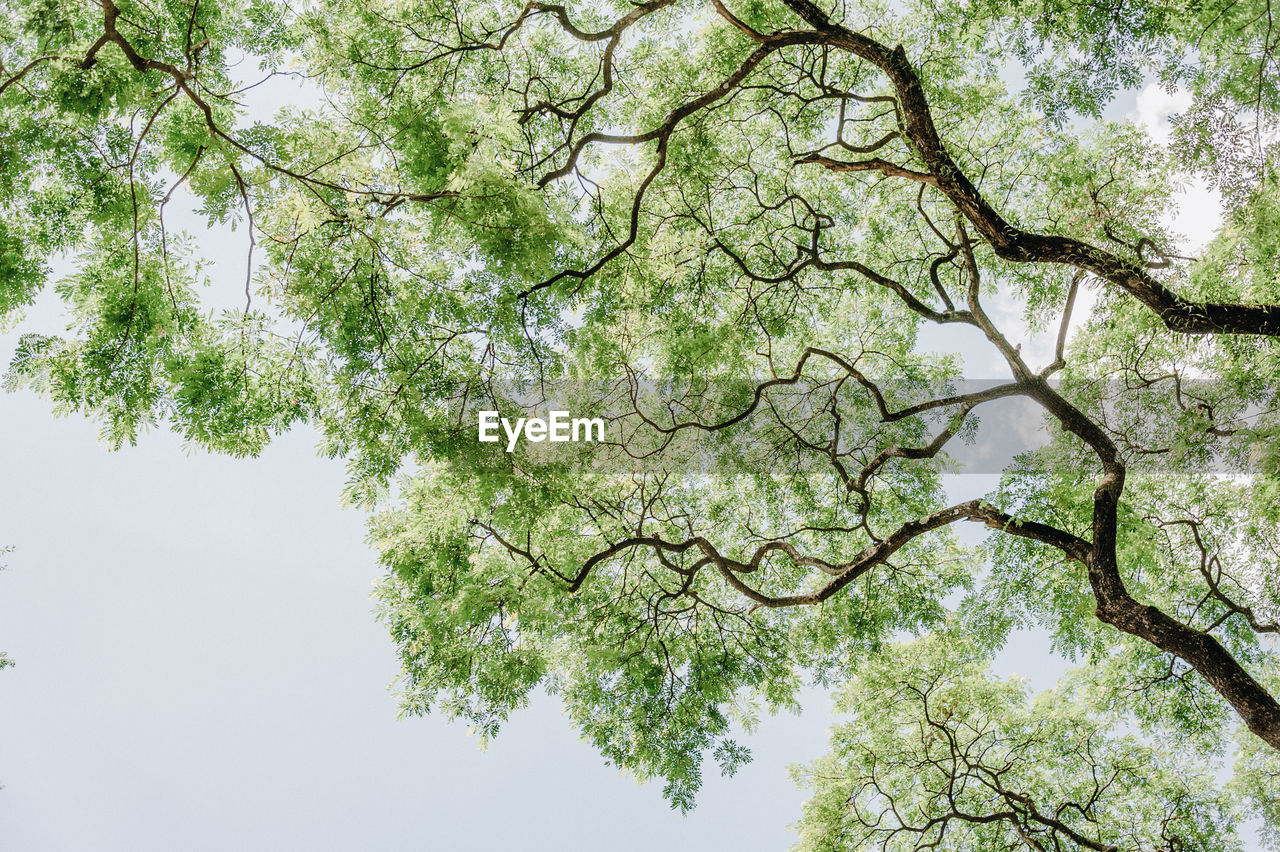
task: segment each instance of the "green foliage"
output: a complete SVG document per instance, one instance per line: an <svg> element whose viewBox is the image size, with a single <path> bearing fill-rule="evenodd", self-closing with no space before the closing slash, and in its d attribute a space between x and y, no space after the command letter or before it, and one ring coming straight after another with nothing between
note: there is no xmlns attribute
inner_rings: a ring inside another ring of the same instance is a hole
<svg viewBox="0 0 1280 852"><path fill-rule="evenodd" d="M862 670L840 694L836 710L851 717L832 730L830 753L811 765L795 769L796 778L814 791L801 823L799 850L1002 850L1020 847L1072 850L1241 850L1234 810L1216 789L1206 767L1172 749L1143 742L1065 688L1030 696L1023 682L993 678L982 655L962 635L942 633L912 644L895 645Z"/></svg>
<svg viewBox="0 0 1280 852"><path fill-rule="evenodd" d="M1280 592L1274 578L1280 470L1276 335L1175 333L1172 323L1280 301L1280 195L1272 130L1280 107L1270 11L1261 1L1174 5L1138 0L791 3L597 0L559 5L325 0L301 7L262 0L88 4L0 0L0 315L7 328L47 288L66 308L66 328L28 330L5 379L98 419L112 447L161 426L216 451L251 456L294 423L313 424L324 452L348 462L347 499L373 509L370 537L387 571L374 596L400 652L405 713L445 712L490 737L536 688L555 693L580 731L611 763L662 781L674 806L691 808L708 755L729 775L750 757L731 723L733 707L791 708L803 683L852 680L846 727L819 774L803 841L813 848L847 848L870 760L893 768L882 781L926 821L935 747L996 741L1020 790L1038 802L1079 802L1093 768L1113 773L1116 784L1070 812L1122 849L1171 848L1234 849L1226 801L1191 769L1226 753L1242 717L1227 695L1162 646L1100 620L1099 569L1067 540L1094 548L1103 470L1128 472L1106 532L1124 593L1217 642L1235 664L1270 684ZM986 414L1015 392L1050 414L1052 434L1005 466L994 492L949 507L942 479L962 449L1007 450L1028 424ZM1031 624L1092 674L1031 702L1019 684L991 680L982 661ZM604 443L505 446L475 440L480 410L522 417L558 409L607 422ZM1206 250L1189 259L1162 219L1191 172L1222 189L1228 217ZM1193 99L1164 147L1127 122L1099 119L1119 95L1148 80L1185 88ZM1275 825L1272 752L1244 733L1235 796ZM969 393L991 355L1019 382L1010 394ZM956 848L1003 848L1018 820L996 820ZM953 715L922 739L924 676ZM251 99L289 80L299 103L269 114ZM950 529L969 520L994 528L983 547L964 547ZM995 807L1001 793L966 786L964 807ZM247 255L228 277L224 261L231 234ZM945 630L910 647L892 641Z"/></svg>
<svg viewBox="0 0 1280 852"><path fill-rule="evenodd" d="M1233 782L1234 791L1241 796L1260 823L1260 837L1268 849L1280 849L1280 762L1274 750L1268 749L1254 738L1244 737L1240 743Z"/></svg>

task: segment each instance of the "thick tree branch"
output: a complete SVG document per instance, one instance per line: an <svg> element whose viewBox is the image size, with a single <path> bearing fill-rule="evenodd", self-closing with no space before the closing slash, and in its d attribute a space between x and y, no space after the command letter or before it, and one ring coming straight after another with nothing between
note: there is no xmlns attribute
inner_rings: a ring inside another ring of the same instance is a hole
<svg viewBox="0 0 1280 852"><path fill-rule="evenodd" d="M901 45L892 49L868 37L831 22L826 14L809 0L784 0L805 22L828 37L829 42L870 63L886 75L896 92L905 134L940 189L963 214L1000 258L1011 261L1063 264L1086 270L1131 294L1158 315L1170 330L1195 334L1230 333L1280 336L1280 306L1199 302L1182 298L1151 276L1141 261L1126 259L1074 238L1026 232L1006 221L983 196L950 156L934 123L932 113L919 79Z"/></svg>

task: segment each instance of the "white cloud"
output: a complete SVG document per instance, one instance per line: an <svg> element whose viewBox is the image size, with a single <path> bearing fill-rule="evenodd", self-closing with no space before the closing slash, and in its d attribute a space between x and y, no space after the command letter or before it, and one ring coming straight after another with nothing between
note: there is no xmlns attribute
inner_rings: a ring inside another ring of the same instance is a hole
<svg viewBox="0 0 1280 852"><path fill-rule="evenodd" d="M1161 224L1184 237L1178 247L1179 253L1194 254L1203 249L1221 224L1222 218L1221 195L1201 177L1189 175L1186 185L1175 200L1175 206L1161 217ZM1143 128L1152 139L1161 144L1168 144L1172 134L1171 117L1187 109L1191 104L1191 94L1182 89L1171 93L1155 83L1150 83L1138 93L1134 110L1127 117Z"/></svg>
<svg viewBox="0 0 1280 852"><path fill-rule="evenodd" d="M1183 111L1191 105L1192 99L1190 93L1180 90L1171 93L1155 83L1150 83L1136 95L1135 110L1127 116L1144 128L1155 141L1166 144L1170 141L1172 130L1170 117Z"/></svg>

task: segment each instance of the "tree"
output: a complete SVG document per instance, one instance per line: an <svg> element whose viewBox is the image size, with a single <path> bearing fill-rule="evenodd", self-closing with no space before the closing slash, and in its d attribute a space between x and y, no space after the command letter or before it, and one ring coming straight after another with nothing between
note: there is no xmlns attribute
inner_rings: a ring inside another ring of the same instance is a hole
<svg viewBox="0 0 1280 852"><path fill-rule="evenodd" d="M1231 841L1232 812L1202 766L1178 751L1154 748L1130 734L1116 733L1114 719L1097 718L1071 693L1089 684L1071 683L1066 691L1045 693L1030 703L1019 682L992 680L966 637L944 632L911 645L894 647L862 669L838 699L853 720L833 732L833 751L803 773L817 792L806 808L801 849L1009 849L1156 850L1241 848Z"/></svg>
<svg viewBox="0 0 1280 852"><path fill-rule="evenodd" d="M1089 698L1045 699L1046 727L1028 754L1070 736L1064 725L1097 725L1098 763L1123 775L1137 754L1173 768L1175 748L1208 762L1241 730L1238 799L1274 821L1280 732L1277 555L1276 336L1280 335L1277 32L1268 2L1211 2L1183 8L1142 0L813 4L810 0L654 0L567 5L323 0L302 10L264 0L65 5L6 0L0 42L2 310L21 311L51 276L50 259L68 253L77 263L56 285L75 318L67 336L25 335L9 377L48 395L58 409L93 412L116 445L162 421L201 446L250 455L291 424L309 420L350 467L349 499L378 507L371 528L388 573L377 595L402 657L405 710L443 709L491 734L538 684L553 691L607 760L665 780L673 804L690 807L707 753L729 772L750 756L730 735L731 708L754 696L772 708L789 705L806 676L887 690L886 660L917 690L919 670L887 641L960 623L982 654L1001 647L1018 625L1043 625L1063 653L1088 663ZM243 307L210 311L198 244L165 223L182 204L248 237ZM947 457L966 442L1006 444L1015 400L1046 421L1050 438L1015 455L992 493L946 499ZM594 444L479 443L478 412L527 413L555 409L606 420L607 440ZM1020 698L960 660L944 679L980 735L1035 726ZM1160 219L1189 171L1206 176L1223 194L1226 220L1207 248L1189 255ZM1169 147L1102 115L1118 93L1150 79L1191 93ZM323 95L315 108L250 115L244 56ZM1177 774L1117 786L1186 821ZM962 378L979 345L999 357L1007 377L980 384ZM1067 797L1085 764L1025 787ZM963 547L953 530L962 521L992 529L983 548ZM906 755L922 745L876 727L865 735ZM1132 828L1133 849L1164 841L1159 825ZM1121 718L1156 745L1109 738ZM834 759L861 769L840 741Z"/></svg>

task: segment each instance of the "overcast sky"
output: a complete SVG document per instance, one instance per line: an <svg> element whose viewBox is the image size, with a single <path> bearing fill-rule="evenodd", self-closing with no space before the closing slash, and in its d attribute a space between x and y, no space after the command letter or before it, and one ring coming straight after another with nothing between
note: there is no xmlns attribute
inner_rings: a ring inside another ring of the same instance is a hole
<svg viewBox="0 0 1280 852"><path fill-rule="evenodd" d="M802 799L785 774L787 762L817 756L824 744L826 716L774 718L752 742L758 759L730 782L711 779L693 816L670 812L655 785L641 786L605 766L592 748L579 742L551 699L539 699L482 754L464 728L434 717L399 721L388 687L397 669L392 645L372 616L368 592L378 570L365 543L362 514L336 508L342 469L313 455L311 435L290 435L250 462L186 453L172 435L156 434L117 454L95 445L95 428L78 419L54 420L43 403L24 393L0 397L0 538L16 547L0 580L0 644L18 663L0 677L0 850L554 849L565 850L691 848L782 849Z"/></svg>

